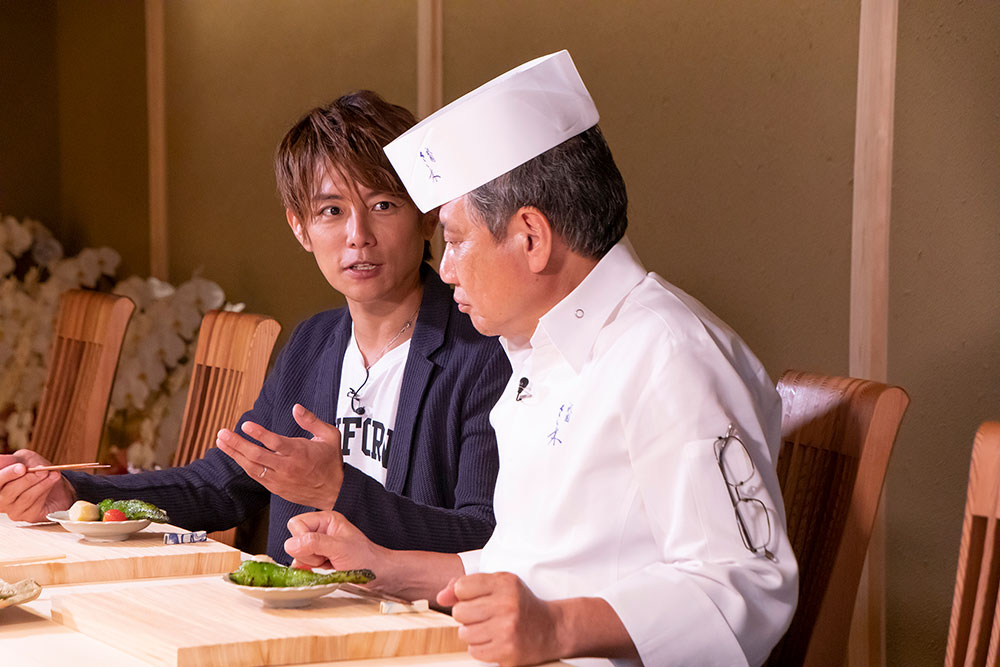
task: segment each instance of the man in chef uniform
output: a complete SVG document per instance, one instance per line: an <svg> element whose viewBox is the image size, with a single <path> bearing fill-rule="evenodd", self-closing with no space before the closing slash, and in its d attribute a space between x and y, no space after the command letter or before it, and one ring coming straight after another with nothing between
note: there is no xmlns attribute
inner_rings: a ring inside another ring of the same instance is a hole
<svg viewBox="0 0 1000 667"><path fill-rule="evenodd" d="M598 113L566 50L526 63L446 106L388 145L385 152L422 212L439 206L445 244L440 274L481 333L499 336L515 372L490 417L498 438L500 469L495 492L496 529L483 550L459 554L389 551L368 542L340 514L323 512L292 518L286 548L301 566L369 567L378 573L377 588L412 598L429 597L451 609L474 658L506 664L527 664L559 658L598 657L655 665L759 665L789 625L797 600L797 567L785 530L784 508L774 468L779 446L780 400L764 368L738 336L694 298L644 269L625 235L627 201L624 183L597 124Z"/></svg>

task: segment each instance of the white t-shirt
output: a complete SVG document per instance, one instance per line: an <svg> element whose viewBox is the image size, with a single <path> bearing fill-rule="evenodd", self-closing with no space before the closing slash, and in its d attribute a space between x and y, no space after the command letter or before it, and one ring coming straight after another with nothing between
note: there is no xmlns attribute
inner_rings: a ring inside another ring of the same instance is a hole
<svg viewBox="0 0 1000 667"><path fill-rule="evenodd" d="M410 344L410 339L389 351L368 369L367 382L363 358L359 350L352 325L352 332L343 361L335 424L341 432L341 443L344 462L356 468L384 485L387 473L388 457L398 406L404 370ZM351 396L355 390L357 394L352 402Z"/></svg>

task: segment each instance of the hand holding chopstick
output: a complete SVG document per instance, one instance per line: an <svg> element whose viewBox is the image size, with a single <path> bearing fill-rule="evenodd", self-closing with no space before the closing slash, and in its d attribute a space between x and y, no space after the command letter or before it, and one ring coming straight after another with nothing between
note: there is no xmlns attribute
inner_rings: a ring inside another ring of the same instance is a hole
<svg viewBox="0 0 1000 667"><path fill-rule="evenodd" d="M27 468L27 472L42 472L49 471L95 469L111 467L109 464L102 464L95 462L90 463L82 463L55 465L42 465Z"/></svg>
<svg viewBox="0 0 1000 667"><path fill-rule="evenodd" d="M53 466L51 461L28 449L22 449L13 454L0 454L0 513L5 513L11 520L38 523L45 522L48 514L55 511L68 509L76 499L74 490L66 475L57 473L66 469L66 464ZM103 465L99 463L88 463L86 469ZM46 472L56 468L57 475ZM36 474L27 474L31 471L37 471Z"/></svg>

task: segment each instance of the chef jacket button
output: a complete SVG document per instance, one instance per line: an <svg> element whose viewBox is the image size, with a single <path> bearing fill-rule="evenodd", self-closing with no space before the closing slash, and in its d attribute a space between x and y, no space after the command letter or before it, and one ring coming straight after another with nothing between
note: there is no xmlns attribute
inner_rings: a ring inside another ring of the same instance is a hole
<svg viewBox="0 0 1000 667"><path fill-rule="evenodd" d="M585 312L581 309L576 309L575 314L575 315L579 320L579 318L583 318Z"/></svg>

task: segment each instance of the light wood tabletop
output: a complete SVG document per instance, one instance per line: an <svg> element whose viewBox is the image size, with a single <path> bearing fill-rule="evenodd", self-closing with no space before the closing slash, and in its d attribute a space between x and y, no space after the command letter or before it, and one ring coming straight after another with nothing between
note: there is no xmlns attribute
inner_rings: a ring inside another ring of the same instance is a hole
<svg viewBox="0 0 1000 667"><path fill-rule="evenodd" d="M53 600L58 600L56 607L72 608L77 601L100 599L131 598L135 595L156 596L159 591L151 591L149 587L164 587L163 595L181 586L218 587L220 573L191 576L173 576L88 583L44 584L38 599L18 605L0 609L0 642L3 666L60 667L67 664L99 664L111 667L126 666L145 666L164 662L151 662L131 645L128 631L109 619L107 635L90 628L88 633L58 621L59 615L53 616ZM333 662L285 663L345 667L444 665L456 667L483 665L464 652L448 652L402 657L345 660ZM7 516L0 514L0 523L11 524ZM141 628L145 619L132 619ZM192 600L191 605L198 605L197 600Z"/></svg>
<svg viewBox="0 0 1000 667"><path fill-rule="evenodd" d="M52 620L50 615L52 597L123 590L138 584L143 586L174 585L181 583L196 583L200 580L217 579L218 575L204 575L199 577L174 577L94 584L76 584L44 587L38 599L18 606L0 609L0 643L3 647L3 664L12 666L62 667L68 664L99 664L109 667L145 667L152 664L115 647L113 642L105 643ZM314 666L365 667L376 665L399 666L433 665L470 666L482 667L465 652L378 659L309 663ZM109 637L113 636L114 628L109 625Z"/></svg>

